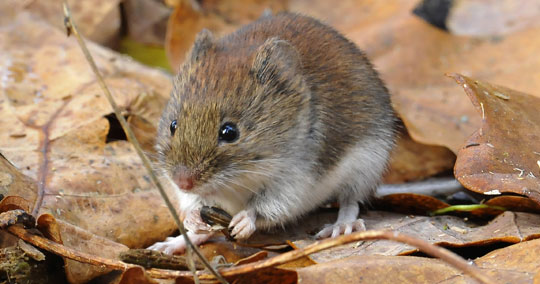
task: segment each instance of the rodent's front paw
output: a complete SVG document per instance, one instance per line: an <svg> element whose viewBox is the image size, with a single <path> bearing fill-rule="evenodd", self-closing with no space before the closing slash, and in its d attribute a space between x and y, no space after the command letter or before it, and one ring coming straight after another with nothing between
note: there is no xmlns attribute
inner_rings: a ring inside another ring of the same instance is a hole
<svg viewBox="0 0 540 284"><path fill-rule="evenodd" d="M255 225L256 218L256 214L254 210L242 210L233 217L228 228L232 228L231 235L233 237L236 239L246 239L250 237L254 233L256 229L256 223Z"/></svg>
<svg viewBox="0 0 540 284"><path fill-rule="evenodd" d="M185 240L182 235L175 237L170 237L166 238L166 240L162 242L158 242L147 248L147 249L160 251L169 254L180 254L184 252L186 248L186 244ZM210 238L213 234L196 234L192 232L187 232L190 239L194 245L198 245L204 242Z"/></svg>
<svg viewBox="0 0 540 284"><path fill-rule="evenodd" d="M338 223L326 225L324 229L323 229L315 236L317 239L321 239L331 237L336 237L340 235L345 235L350 234L357 231L365 231L366 229L363 219L358 219L352 222L342 223Z"/></svg>
<svg viewBox="0 0 540 284"><path fill-rule="evenodd" d="M184 221L183 222L185 228L189 231L194 232L192 233L202 234L211 232L211 226L205 223L202 219L200 215L200 209L195 209L188 212Z"/></svg>

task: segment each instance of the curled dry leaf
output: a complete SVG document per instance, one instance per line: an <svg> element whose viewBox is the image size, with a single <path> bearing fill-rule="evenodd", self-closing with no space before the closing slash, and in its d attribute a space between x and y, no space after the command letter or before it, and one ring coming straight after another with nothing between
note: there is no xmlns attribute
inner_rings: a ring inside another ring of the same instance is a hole
<svg viewBox="0 0 540 284"><path fill-rule="evenodd" d="M509 211L515 211L533 213L540 214L540 205L531 199L525 197L508 195L501 196L495 197L484 203L491 206L497 206L502 207Z"/></svg>
<svg viewBox="0 0 540 284"><path fill-rule="evenodd" d="M374 201L374 207L382 210L401 213L406 214L414 214L425 215L436 210L448 207L448 204L434 197L420 194L403 193L401 194L392 194L381 197Z"/></svg>
<svg viewBox="0 0 540 284"><path fill-rule="evenodd" d="M465 146L460 149L455 167L455 177L468 189L487 195L499 195L506 192L521 194L529 197L540 204L540 167L538 163L540 159L540 98L506 88L497 86L471 79L461 75L455 74L451 76L463 87L482 118L482 126L468 140Z"/></svg>
<svg viewBox="0 0 540 284"><path fill-rule="evenodd" d="M37 219L38 227L49 239L81 252L85 252L97 256L105 258L119 260L118 256L122 252L128 249L126 246L97 235L66 222L55 219L52 215L44 214ZM98 276L112 271L106 267L101 267L82 263L68 259L64 259L66 275L67 279L72 283L80 283L87 279L92 279Z"/></svg>
<svg viewBox="0 0 540 284"><path fill-rule="evenodd" d="M29 211L31 206L28 200L36 199L37 187L34 181L23 174L0 153L0 194L5 197L0 202L0 212L4 212L9 210L18 209ZM26 196L29 199L27 200L16 195Z"/></svg>
<svg viewBox="0 0 540 284"><path fill-rule="evenodd" d="M118 283L121 284L155 284L159 283L159 282L151 278L146 274L144 269L141 267L133 267L128 269L122 274Z"/></svg>

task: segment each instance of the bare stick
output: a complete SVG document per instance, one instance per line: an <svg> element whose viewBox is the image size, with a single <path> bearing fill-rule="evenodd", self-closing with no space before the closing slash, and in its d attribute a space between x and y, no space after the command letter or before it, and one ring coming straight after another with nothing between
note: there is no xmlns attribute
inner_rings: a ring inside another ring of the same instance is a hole
<svg viewBox="0 0 540 284"><path fill-rule="evenodd" d="M117 260L105 258L78 251L40 236L29 233L27 230L19 226L11 226L6 229L14 235L27 242L35 246L66 258L85 263L91 264L97 266L106 266L107 268L119 270L126 270L131 267L136 267L137 265L125 263Z"/></svg>
<svg viewBox="0 0 540 284"><path fill-rule="evenodd" d="M427 254L438 258L476 279L481 283L488 284L495 284L496 282L481 271L457 255L444 248L433 245L423 240L395 232L389 231L364 231L316 242L304 248L295 250L267 259L234 267L221 269L219 270L222 276L233 276L255 271L261 269L272 267L293 261L313 253L348 243L367 240L384 239L408 244L417 248L421 251ZM11 233L28 242L38 247L67 258L76 260L80 262L107 266L108 268L125 270L137 265L128 264L115 260L98 257L77 251L39 236L28 233L25 229L17 226L10 226L7 230ZM177 271L158 269L150 269L146 271L150 277L165 279L173 279L179 277L188 277L192 276L191 272L185 271ZM207 280L214 279L213 275L203 272L197 272L198 277L203 280Z"/></svg>
<svg viewBox="0 0 540 284"><path fill-rule="evenodd" d="M222 275L227 276L231 274L240 274L264 268L271 267L283 264L322 250L352 242L364 240L385 239L404 243L416 247L421 251L429 255L439 258L458 269L467 273L480 282L486 284L494 284L498 282L485 275L476 267L470 264L461 257L446 249L432 244L420 239L396 232L390 231L375 231L370 231L358 232L316 242L304 248L287 252L269 259L256 262L232 268L221 270Z"/></svg>
<svg viewBox="0 0 540 284"><path fill-rule="evenodd" d="M116 117L120 123L130 142L131 142L135 149L152 180L158 189L163 199L187 244L187 252L188 259L191 255L190 250L193 250L208 269L221 283L228 283L210 264L198 249L191 241L187 235L185 228L159 180L153 171L150 162L142 150L139 143L128 125L126 120L121 114L119 109L101 75L90 53L73 20L66 0L63 3L64 17L65 15L64 23L68 31L68 36L71 32L75 35L83 53L97 78L103 92L107 98L113 109ZM191 267L196 284L198 280L196 272L192 265Z"/></svg>

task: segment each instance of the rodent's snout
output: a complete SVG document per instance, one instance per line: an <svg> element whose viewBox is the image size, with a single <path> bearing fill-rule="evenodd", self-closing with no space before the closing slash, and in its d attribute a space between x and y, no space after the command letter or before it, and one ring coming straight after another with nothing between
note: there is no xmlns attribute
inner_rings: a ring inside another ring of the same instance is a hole
<svg viewBox="0 0 540 284"><path fill-rule="evenodd" d="M189 191L190 190L194 187L194 183L198 180L198 173L195 171L191 170L184 166L179 166L173 173L173 181L183 190Z"/></svg>

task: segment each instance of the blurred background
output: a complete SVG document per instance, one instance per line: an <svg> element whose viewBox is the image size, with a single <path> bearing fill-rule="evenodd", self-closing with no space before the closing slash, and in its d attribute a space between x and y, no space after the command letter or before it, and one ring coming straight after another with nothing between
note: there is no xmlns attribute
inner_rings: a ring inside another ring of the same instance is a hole
<svg viewBox="0 0 540 284"><path fill-rule="evenodd" d="M258 18L265 12L278 13L282 11L292 11L312 16L334 27L364 50L390 89L394 106L402 119L405 126L386 182L391 183L421 179L452 170L457 152L471 134L480 127L480 117L461 88L444 74L457 73L538 96L540 87L540 1L526 0L396 0L381 1L373 0L344 0L338 1L316 0L69 0L73 17L82 32L88 39L122 53L142 63L174 74L182 62L196 35L204 27L219 35L224 35ZM44 20L60 30L64 30L61 0L21 1L8 0L1 6L0 13L12 15L28 11L38 22Z"/></svg>

